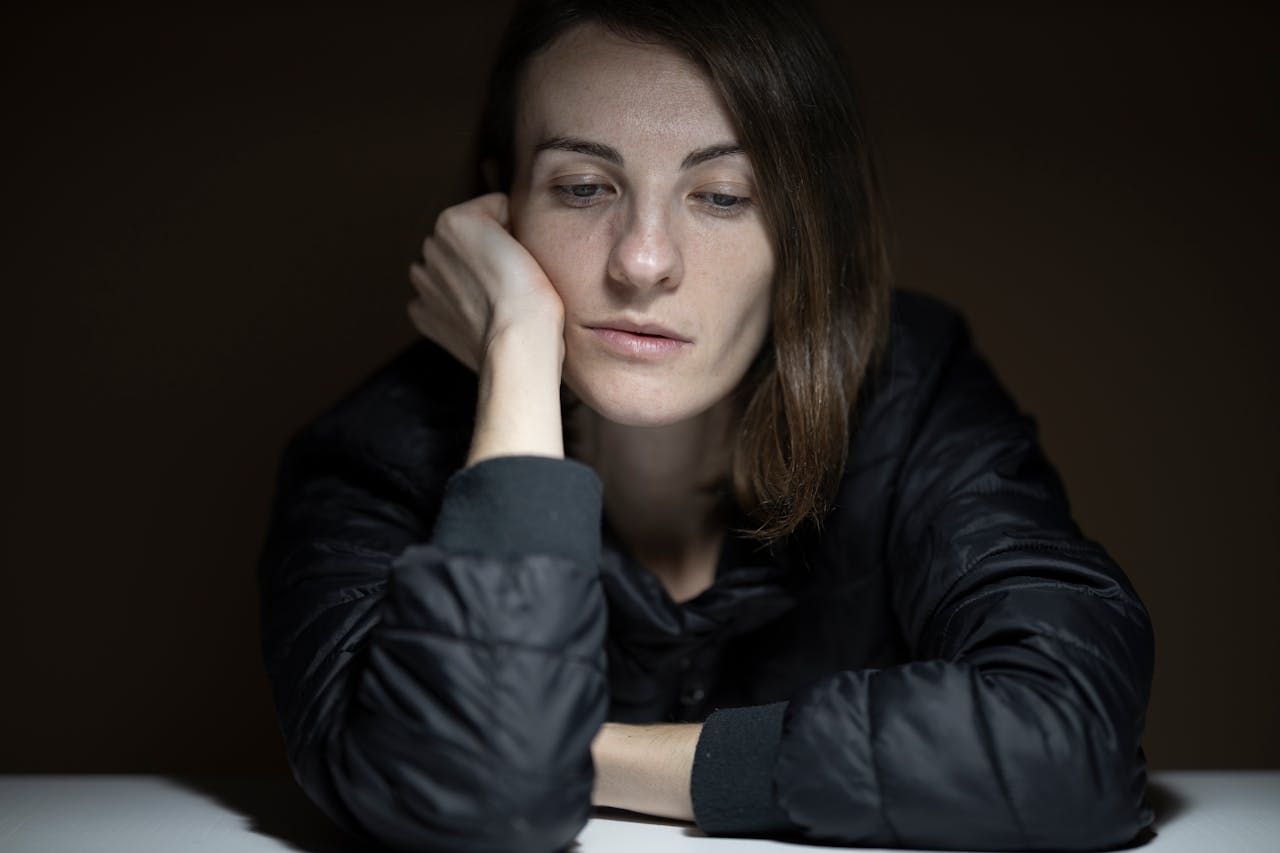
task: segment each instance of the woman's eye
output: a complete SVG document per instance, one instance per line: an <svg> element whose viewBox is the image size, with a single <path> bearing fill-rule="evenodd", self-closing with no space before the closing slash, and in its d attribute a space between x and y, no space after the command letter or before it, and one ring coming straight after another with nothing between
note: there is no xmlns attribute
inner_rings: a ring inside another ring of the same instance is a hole
<svg viewBox="0 0 1280 853"><path fill-rule="evenodd" d="M752 203L749 198L726 193L704 192L695 194L710 211L717 215L735 215L745 210Z"/></svg>
<svg viewBox="0 0 1280 853"><path fill-rule="evenodd" d="M609 194L609 187L603 184L582 183L574 184L557 185L552 188L566 203L572 206L586 206L600 200Z"/></svg>

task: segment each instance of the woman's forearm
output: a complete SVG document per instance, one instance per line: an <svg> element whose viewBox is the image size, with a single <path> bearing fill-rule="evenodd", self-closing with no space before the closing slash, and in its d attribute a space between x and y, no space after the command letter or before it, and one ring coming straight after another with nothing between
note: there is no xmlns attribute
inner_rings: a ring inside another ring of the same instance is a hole
<svg viewBox="0 0 1280 853"><path fill-rule="evenodd" d="M592 798L593 805L619 808L656 816L688 821L694 821L690 782L695 751L702 724L674 724L632 725L605 723L591 745L596 774Z"/></svg>
<svg viewBox="0 0 1280 853"><path fill-rule="evenodd" d="M489 342L480 371L476 422L467 464L471 465L492 457L510 455L564 456L560 406L560 383L563 354L563 333L560 324L549 321L537 324L529 323L507 327Z"/></svg>

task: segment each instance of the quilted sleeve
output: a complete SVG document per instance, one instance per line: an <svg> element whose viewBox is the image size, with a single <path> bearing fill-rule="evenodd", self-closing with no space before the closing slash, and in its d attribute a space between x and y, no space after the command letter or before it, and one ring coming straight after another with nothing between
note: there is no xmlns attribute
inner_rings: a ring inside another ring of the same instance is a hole
<svg viewBox="0 0 1280 853"><path fill-rule="evenodd" d="M1129 842L1152 821L1144 802L1146 770L1140 743L1153 668L1153 635L1148 615L1123 573L1098 544L1084 537L1072 520L1060 480L1038 446L1034 421L1021 414L974 347L962 319L952 313L934 339L941 341L915 404L913 432L894 494L888 553L896 614L915 662L877 670L845 671L821 681L772 709L734 709L730 717L752 712L760 721L754 762L767 761L767 799L755 813L769 822L761 830L844 844L983 850L1101 849ZM728 727L719 713L708 720L710 744Z"/></svg>
<svg viewBox="0 0 1280 853"><path fill-rule="evenodd" d="M490 459L450 477L433 524L405 497L416 487L403 472L334 430L309 429L294 438L282 459L276 505L260 568L263 651L291 766L300 785L330 817L350 830L394 848L424 851L553 851L568 846L589 817L593 775L589 743L606 716L607 692L603 646L605 607L598 577L600 485L592 470L572 461L532 457Z"/></svg>

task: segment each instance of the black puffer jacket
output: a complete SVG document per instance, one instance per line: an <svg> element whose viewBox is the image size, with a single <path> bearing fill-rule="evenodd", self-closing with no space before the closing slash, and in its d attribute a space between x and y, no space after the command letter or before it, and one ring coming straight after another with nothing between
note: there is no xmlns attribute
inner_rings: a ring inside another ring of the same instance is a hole
<svg viewBox="0 0 1280 853"><path fill-rule="evenodd" d="M712 834L772 834L864 845L1007 849L1096 848L1127 842L1150 822L1140 739L1154 660L1149 616L1117 565L1073 524L1059 479L1037 446L1034 421L1020 413L974 348L960 315L932 298L896 292L890 353L865 392L838 503L823 527L767 554L729 536L713 586L693 601L676 605L654 577L632 561L601 522L600 481L578 462L521 456L491 460L462 471L475 404L474 377L432 344L415 344L292 440L283 459L275 511L262 561L263 647L290 759L299 783L334 820L395 847L440 851L552 851L570 843L590 815L591 740L601 723L705 720L691 783L698 823Z"/></svg>

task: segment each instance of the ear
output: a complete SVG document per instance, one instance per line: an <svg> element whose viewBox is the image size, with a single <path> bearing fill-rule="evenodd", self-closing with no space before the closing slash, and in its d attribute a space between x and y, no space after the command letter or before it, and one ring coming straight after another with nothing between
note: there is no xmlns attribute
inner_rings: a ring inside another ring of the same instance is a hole
<svg viewBox="0 0 1280 853"><path fill-rule="evenodd" d="M486 192L498 192L502 190L500 186L498 165L495 159L491 157L481 161L480 168L481 176Z"/></svg>

